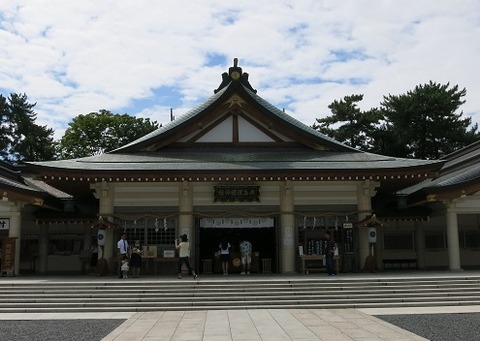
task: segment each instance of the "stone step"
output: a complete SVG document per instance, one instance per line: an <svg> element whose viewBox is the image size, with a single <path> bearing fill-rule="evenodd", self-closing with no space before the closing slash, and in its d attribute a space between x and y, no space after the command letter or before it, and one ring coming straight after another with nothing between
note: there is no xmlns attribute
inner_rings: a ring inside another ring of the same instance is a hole
<svg viewBox="0 0 480 341"><path fill-rule="evenodd" d="M283 303L277 304L271 304L271 302L261 305L250 305L246 303L239 306L233 306L228 303L224 305L186 305L170 306L164 305L148 306L135 306L137 307L125 306L113 307L109 306L99 307L100 306L88 307L31 307L23 308L15 307L1 308L0 313L50 313L95 312L141 312L164 311L206 310L211 309L217 310L234 309L346 309L375 308L423 307L454 306L459 306L480 305L480 299L473 301L451 301L445 302L441 301L409 302L396 302L352 303L302 303L294 302L290 304Z"/></svg>
<svg viewBox="0 0 480 341"><path fill-rule="evenodd" d="M437 296L454 295L461 293L480 294L480 286L464 288L460 289L452 287L450 288L434 288L428 289L416 288L412 288L372 290L353 290L349 289L325 290L277 290L273 291L257 290L240 291L242 290L230 291L223 291L219 292L223 297L244 296L284 296L293 295L298 296L303 295L307 295L320 297L370 295L380 296L393 295L422 295ZM15 293L7 291L0 293L0 300L7 300L14 294L22 299L29 298L66 298L70 297L75 298L114 298L120 295L124 298L147 297L145 298L164 297L175 297L179 295L179 290L143 290L123 292L121 293L117 290L102 291L92 290L70 291L63 291L59 290L54 292L46 291L31 292L25 291ZM211 297L213 292L195 289L182 291L182 297Z"/></svg>
<svg viewBox="0 0 480 341"><path fill-rule="evenodd" d="M174 296L166 295L138 295L94 296L37 296L33 295L18 297L2 297L0 301L0 307L12 304L25 304L32 303L39 304L48 303L97 304L103 303L108 304L144 302L189 302L193 303L208 301L218 301L241 302L250 301L254 302L267 301L308 300L323 301L336 300L334 301L351 300L360 301L403 300L401 301L415 300L420 301L437 299L450 300L480 299L480 291L474 292L455 292L426 295L419 293L410 293L399 295L395 293L387 294L368 293L353 295L324 295L316 293L308 294L292 294L288 295L277 293L273 293L269 295L240 295L222 296L222 299L213 299L209 296L201 295Z"/></svg>
<svg viewBox="0 0 480 341"><path fill-rule="evenodd" d="M293 279L284 279L280 278L251 280L226 278L222 277L204 280L107 280L98 279L77 281L37 282L9 281L0 283L0 312L84 312L107 311L112 312L135 311L221 309L268 308L336 308L429 306L452 305L468 305L480 303L480 277L451 277L396 279L362 279L316 278L299 276Z"/></svg>
<svg viewBox="0 0 480 341"><path fill-rule="evenodd" d="M80 288L84 289L89 288L97 290L122 289L120 288L131 289L139 288L146 289L163 289L186 288L184 289L201 288L207 290L229 289L234 290L240 288L246 290L259 287L269 289L292 288L300 290L303 288L335 288L339 287L344 288L380 288L403 287L413 286L418 287L473 286L480 285L480 280L474 281L431 281L427 282L423 281L395 282L385 282L363 283L365 282L344 283L336 281L320 281L308 283L295 282L293 283L281 283L243 282L227 281L212 283L207 283L200 281L194 281L187 283L183 281L157 282L127 282L128 280L119 283L114 282L98 283L74 283L52 284L36 283L35 285L27 284L8 284L6 285L0 282L0 288L7 290L59 290L57 289L74 291Z"/></svg>
<svg viewBox="0 0 480 341"><path fill-rule="evenodd" d="M193 286L220 287L226 285L232 286L269 285L273 287L286 286L291 286L300 287L304 286L321 285L364 286L377 285L375 286L406 285L410 284L421 285L466 284L480 284L480 276L460 278L452 277L420 278L377 278L363 279L353 278L345 279L341 276L335 277L327 277L299 276L294 279L265 279L245 280L240 277L233 278L231 277L220 277L217 279L200 279L166 280L161 278L154 280L140 280L132 278L126 279L99 278L95 277L90 281L59 281L51 282L30 280L32 281L12 280L4 282L0 282L0 287L23 287L27 288L43 286L52 288L69 286L73 288L78 287L121 287L140 286L144 287L153 286Z"/></svg>
<svg viewBox="0 0 480 341"><path fill-rule="evenodd" d="M372 292L387 294L407 294L410 292L415 292L425 294L430 294L454 292L473 292L480 289L480 285L473 286L448 286L412 287L384 287L378 288L368 287L354 288L332 287L310 288L280 288L276 289L259 287L251 288L230 288L226 287L215 290L198 287L188 288L140 288L118 289L112 288L96 288L80 289L73 290L67 287L53 290L38 288L34 290L23 289L21 290L11 290L0 287L0 298L14 295L23 296L39 295L48 296L62 296L67 297L72 295L86 297L90 296L101 297L108 297L120 294L125 295L170 295L175 296L181 291L183 295L194 296L202 295L209 296L221 292L223 296L243 294L248 295L294 294L311 294L315 293L326 296L336 294L344 295L349 294L361 294Z"/></svg>

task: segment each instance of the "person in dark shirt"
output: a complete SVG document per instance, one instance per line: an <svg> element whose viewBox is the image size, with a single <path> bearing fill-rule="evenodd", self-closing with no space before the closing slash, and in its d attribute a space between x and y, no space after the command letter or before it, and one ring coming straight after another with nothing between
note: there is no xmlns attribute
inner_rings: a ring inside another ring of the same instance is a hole
<svg viewBox="0 0 480 341"><path fill-rule="evenodd" d="M329 276L333 276L337 275L334 263L334 254L337 247L337 245L330 232L326 231L324 237L325 235L325 256L327 273Z"/></svg>

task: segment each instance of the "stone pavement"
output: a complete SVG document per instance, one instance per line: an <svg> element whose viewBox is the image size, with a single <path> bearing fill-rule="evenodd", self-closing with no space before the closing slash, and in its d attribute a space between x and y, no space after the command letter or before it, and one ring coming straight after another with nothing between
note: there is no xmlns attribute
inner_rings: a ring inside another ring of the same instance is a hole
<svg viewBox="0 0 480 341"><path fill-rule="evenodd" d="M161 312L135 313L124 323L107 336L104 341L124 341L142 340L146 341L171 340L196 340L215 341L238 340L252 341L259 340L265 341L298 340L333 340L337 341L350 340L366 341L383 340L427 340L414 334L355 309L324 310L320 309L300 309L296 310L270 309L259 309L257 310L224 310Z"/></svg>
<svg viewBox="0 0 480 341"><path fill-rule="evenodd" d="M480 305L470 306L450 306L428 307L355 309L287 309L217 310L185 311L168 311L137 313L133 312L111 313L0 313L0 320L45 321L64 320L126 320L101 340L108 341L127 341L210 340L249 340L275 341L288 340L326 340L330 341L355 340L373 341L378 340L428 340L375 317L380 316L397 315L410 316L414 321L417 314L428 314L432 316L439 314L469 314L480 313ZM467 340L461 335L457 335L457 340Z"/></svg>
<svg viewBox="0 0 480 341"><path fill-rule="evenodd" d="M472 322L478 324L478 316L474 313L480 313L480 305L470 306L453 306L352 309L250 309L228 310L170 311L148 312L127 312L109 313L105 312L89 313L0 313L0 320L10 321L14 320L33 321L72 320L86 320L85 328L88 328L88 320L114 320L125 321L101 340L108 341L134 341L139 340L150 341L187 340L219 340L223 341L234 340L262 341L301 340L326 340L330 341L357 340L373 341L378 340L427 340L419 336L374 316L400 315L410 316L415 324L415 314L461 314L473 316ZM430 274L409 273L386 275L391 278L407 278L434 275ZM16 282L55 281L51 278L17 279L7 280ZM341 276L356 278L369 277L374 275L361 275L359 276ZM87 281L105 281L105 279L94 278ZM454 276L452 273L446 272L441 275ZM460 334L454 339L464 340ZM65 277L56 280L66 281ZM477 271L471 275L480 275Z"/></svg>

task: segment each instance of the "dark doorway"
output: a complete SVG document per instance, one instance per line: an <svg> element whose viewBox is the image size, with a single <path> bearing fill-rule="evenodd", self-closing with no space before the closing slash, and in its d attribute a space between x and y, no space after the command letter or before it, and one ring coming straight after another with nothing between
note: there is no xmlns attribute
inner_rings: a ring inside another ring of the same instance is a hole
<svg viewBox="0 0 480 341"><path fill-rule="evenodd" d="M275 263L276 257L276 227L269 227L267 228L200 228L199 239L200 259L202 260L201 269L204 272L222 273L218 255L220 242L224 239L230 243L231 247L230 273L240 273L242 269L239 263L239 245L241 241L246 240L251 241L253 250L252 272L264 272L267 270L276 271ZM267 260L268 264L271 269L264 268L264 260ZM207 264L211 264L211 269L206 269Z"/></svg>

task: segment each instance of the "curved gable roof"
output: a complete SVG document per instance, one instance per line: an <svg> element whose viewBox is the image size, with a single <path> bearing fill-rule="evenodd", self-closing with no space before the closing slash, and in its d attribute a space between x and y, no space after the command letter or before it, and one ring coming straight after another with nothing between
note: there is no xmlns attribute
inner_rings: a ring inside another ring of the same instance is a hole
<svg viewBox="0 0 480 341"><path fill-rule="evenodd" d="M162 143L162 140L169 138L174 134L188 126L192 126L210 111L215 109L216 107L223 106L225 111L229 111L225 105L225 101L232 96L238 95L252 106L257 108L271 120L274 121L286 131L294 131L302 137L302 141L297 141L304 145L310 146L315 149L326 149L334 151L340 151L361 152L325 135L297 120L256 94L252 88L232 79L230 82L207 99L207 100L181 116L152 132L136 140L109 153L134 152L136 151L155 150L155 145L160 145L164 146L174 142L175 140Z"/></svg>
<svg viewBox="0 0 480 341"><path fill-rule="evenodd" d="M227 88L224 89L211 96L205 101L181 116L150 133L117 149L110 152L114 154L119 152L132 151L139 151L143 149L154 141L172 133L173 132L189 122L192 118L198 115L207 109L221 97Z"/></svg>
<svg viewBox="0 0 480 341"><path fill-rule="evenodd" d="M248 75L235 65L222 75L222 83L207 100L183 115L152 132L116 150L100 155L70 160L29 163L40 174L62 178L101 179L105 178L138 181L142 179L175 179L181 177L200 179L217 179L226 174L243 176L274 175L307 178L348 179L352 180L366 178L382 180L407 179L411 182L423 179L440 168L444 161L415 160L390 157L363 152L345 145L321 133L297 120L259 96L248 81ZM248 128L264 135L265 140L258 142L253 138L249 140L240 140L233 130L241 122L248 124ZM224 131L230 130L232 141L203 138L209 134L212 138L218 131L211 128L227 127Z"/></svg>

